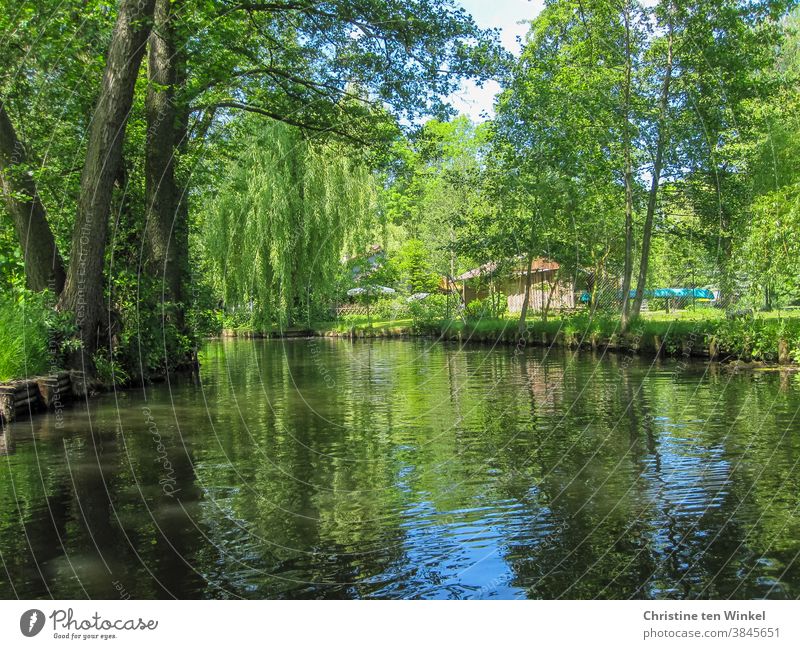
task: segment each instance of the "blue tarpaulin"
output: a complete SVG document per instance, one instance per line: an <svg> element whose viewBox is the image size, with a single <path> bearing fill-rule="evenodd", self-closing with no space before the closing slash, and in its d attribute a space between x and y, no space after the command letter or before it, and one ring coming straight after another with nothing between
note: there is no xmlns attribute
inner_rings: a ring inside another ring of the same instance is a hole
<svg viewBox="0 0 800 649"><path fill-rule="evenodd" d="M644 294L645 298L655 299L676 298L685 299L714 300L714 295L711 290L704 288L658 288L656 289L645 289ZM580 301L584 303L589 303L591 295L585 291L580 297ZM629 294L631 299L635 298L636 290L631 290ZM617 294L617 299L621 299L622 295L621 290Z"/></svg>

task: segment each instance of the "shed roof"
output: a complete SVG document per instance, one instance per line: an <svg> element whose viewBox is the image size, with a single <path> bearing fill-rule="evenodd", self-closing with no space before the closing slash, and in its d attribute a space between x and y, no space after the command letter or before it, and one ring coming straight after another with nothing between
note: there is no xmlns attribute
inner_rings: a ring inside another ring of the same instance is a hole
<svg viewBox="0 0 800 649"><path fill-rule="evenodd" d="M492 275L497 271L500 264L495 261L491 261L476 268L468 271L454 278L457 281L467 281L478 277ZM543 272L558 270L561 266L556 262L543 257L539 257L532 260L530 268L531 272ZM524 257L519 257L515 261L518 263L510 268L509 274L521 274L526 272Z"/></svg>

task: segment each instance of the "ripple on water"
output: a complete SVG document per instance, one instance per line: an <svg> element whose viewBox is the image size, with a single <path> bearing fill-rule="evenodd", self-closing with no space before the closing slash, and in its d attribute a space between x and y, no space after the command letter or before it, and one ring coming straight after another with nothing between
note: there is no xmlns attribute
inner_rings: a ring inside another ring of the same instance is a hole
<svg viewBox="0 0 800 649"><path fill-rule="evenodd" d="M110 558L127 591L139 596L220 597L428 598L609 597L799 597L800 591L798 499L800 438L790 433L800 402L799 386L770 375L756 381L735 374L720 381L699 368L631 361L534 349L515 356L512 349L393 341L319 341L314 349L303 341L214 341L204 353L202 385L148 386L147 399L133 390L123 399L100 399L70 413L59 431L42 418L8 429L0 466L0 544L12 581L0 582L0 596L45 597L49 588L74 596L107 596L102 557ZM146 405L157 423L164 452L160 459L143 410ZM175 498L164 492L166 478L174 480Z"/></svg>

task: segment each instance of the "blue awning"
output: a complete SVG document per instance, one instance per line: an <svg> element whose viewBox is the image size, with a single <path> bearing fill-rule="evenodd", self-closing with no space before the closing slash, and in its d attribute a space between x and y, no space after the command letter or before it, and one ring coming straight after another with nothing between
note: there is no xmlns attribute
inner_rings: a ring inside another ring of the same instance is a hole
<svg viewBox="0 0 800 649"><path fill-rule="evenodd" d="M659 288L655 289L645 289L644 296L651 299L682 298L692 298L706 300L711 300L715 299L714 293L710 290L705 288ZM589 292L585 292L580 296L579 301L583 303L588 303L591 298ZM631 290L629 294L630 299L634 299L636 295L636 290ZM621 291L617 291L617 300L621 299L622 295Z"/></svg>

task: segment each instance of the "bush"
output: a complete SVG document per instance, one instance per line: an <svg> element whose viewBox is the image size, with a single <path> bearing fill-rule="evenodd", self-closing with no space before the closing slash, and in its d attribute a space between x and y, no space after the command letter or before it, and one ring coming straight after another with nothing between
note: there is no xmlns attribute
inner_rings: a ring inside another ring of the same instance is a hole
<svg viewBox="0 0 800 649"><path fill-rule="evenodd" d="M502 292L498 292L491 296L471 301L464 309L464 318L469 321L479 320L487 318L497 319L506 316L508 312L508 304L507 297Z"/></svg>
<svg viewBox="0 0 800 649"><path fill-rule="evenodd" d="M220 319L220 328L223 329L235 330L239 329L244 330L256 330L254 313L246 308L240 307L231 309L229 308L221 312Z"/></svg>
<svg viewBox="0 0 800 649"><path fill-rule="evenodd" d="M459 302L457 297L438 294L432 294L425 298L411 301L408 306L408 310L411 317L413 330L418 333L438 333L443 322L453 318L456 313Z"/></svg>
<svg viewBox="0 0 800 649"><path fill-rule="evenodd" d="M195 341L180 329L177 304L161 301L162 293L161 281L140 277L128 272L120 272L114 279L111 289L113 319L111 325L111 339L105 349L105 359L108 367L98 368L102 371L114 369L114 373L136 379L173 370L185 363L191 356ZM120 383L118 378L113 382Z"/></svg>
<svg viewBox="0 0 800 649"><path fill-rule="evenodd" d="M202 338L219 335L223 327L223 311L218 307L217 300L212 287L200 278L193 278L191 283L192 291L191 302L186 314L187 329L195 334L198 338Z"/></svg>
<svg viewBox="0 0 800 649"><path fill-rule="evenodd" d="M6 295L0 296L0 381L30 377L45 373L51 368L51 349L48 322L48 317L52 310L48 303L53 299L48 293L33 293L24 291L17 297Z"/></svg>
<svg viewBox="0 0 800 649"><path fill-rule="evenodd" d="M787 343L790 354L794 358L800 356L797 352L800 347L800 323L799 319L768 318L757 316L750 317L720 320L707 332L715 337L717 343L722 350L739 358L769 361L777 360L779 341L783 340Z"/></svg>
<svg viewBox="0 0 800 649"><path fill-rule="evenodd" d="M109 358L108 352L98 352L93 357L98 379L106 386L120 386L126 384L130 379L130 377L124 368L113 357Z"/></svg>
<svg viewBox="0 0 800 649"><path fill-rule="evenodd" d="M373 318L377 320L396 320L408 317L409 312L409 308L407 304L397 298L381 297L374 302L370 307L370 312Z"/></svg>

